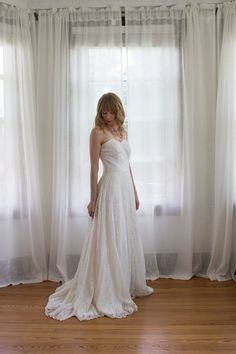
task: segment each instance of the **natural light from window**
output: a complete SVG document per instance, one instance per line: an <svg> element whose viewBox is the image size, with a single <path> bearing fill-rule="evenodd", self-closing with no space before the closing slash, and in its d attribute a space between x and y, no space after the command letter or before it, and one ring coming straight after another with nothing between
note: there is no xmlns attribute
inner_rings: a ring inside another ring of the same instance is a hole
<svg viewBox="0 0 236 354"><path fill-rule="evenodd" d="M168 182L173 185L169 188L175 191L175 196L180 195L180 191L176 192L176 188L180 188L180 164L178 160L181 154L180 134L182 116L181 105L181 93L182 85L179 68L179 52L177 48L161 48L157 47L147 48L119 48L94 47L90 48L75 48L71 51L72 55L71 76L72 93L71 110L77 113L72 118L72 144L71 157L70 202L72 210L78 210L78 201L82 195L78 183L81 167L78 161L78 153L81 149L78 123L79 111L79 101L78 97L82 91L86 92L81 99L80 105L87 105L86 111L88 115L84 119L94 120L97 101L102 94L109 91L115 92L121 96L127 114L126 121L127 129L132 123L132 135L135 136L135 141L132 145L132 162L138 187L141 186L142 198L155 200L158 205L162 204L166 194L166 173L171 154L172 161L175 160L171 173L168 177ZM175 153L165 150L166 139L170 139L171 146L175 149ZM80 88L79 79L84 83ZM177 205L176 197L173 197Z"/></svg>

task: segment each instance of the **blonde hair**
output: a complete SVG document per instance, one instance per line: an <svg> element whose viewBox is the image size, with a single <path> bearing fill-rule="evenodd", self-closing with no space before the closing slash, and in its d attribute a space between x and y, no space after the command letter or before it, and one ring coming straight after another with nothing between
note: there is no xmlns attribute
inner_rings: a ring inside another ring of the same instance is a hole
<svg viewBox="0 0 236 354"><path fill-rule="evenodd" d="M105 124L102 114L102 112L107 111L111 112L115 114L115 119L118 126L118 130L122 136L125 131L124 126L123 126L125 118L125 112L123 106L123 105L120 99L116 94L109 92L100 97L100 98L97 105L97 113L95 119L95 127L99 127L103 130L104 130Z"/></svg>

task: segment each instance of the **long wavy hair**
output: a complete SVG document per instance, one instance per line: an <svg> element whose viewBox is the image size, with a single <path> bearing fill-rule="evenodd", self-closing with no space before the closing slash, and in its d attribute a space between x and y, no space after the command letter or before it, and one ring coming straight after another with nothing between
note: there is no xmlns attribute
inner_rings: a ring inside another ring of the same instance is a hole
<svg viewBox="0 0 236 354"><path fill-rule="evenodd" d="M97 113L95 119L95 127L99 127L103 130L104 130L105 124L102 114L102 112L106 111L114 113L115 115L116 124L118 125L118 130L122 136L125 130L124 127L125 113L121 99L115 94L111 92L109 92L100 97L100 98L97 105Z"/></svg>

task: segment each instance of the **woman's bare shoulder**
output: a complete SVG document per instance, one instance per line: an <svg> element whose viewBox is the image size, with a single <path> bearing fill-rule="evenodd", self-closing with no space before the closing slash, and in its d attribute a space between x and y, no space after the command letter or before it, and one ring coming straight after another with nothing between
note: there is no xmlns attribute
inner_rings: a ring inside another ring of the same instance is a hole
<svg viewBox="0 0 236 354"><path fill-rule="evenodd" d="M95 128L92 128L90 135L91 138L96 138L94 139L98 138L101 138L103 135L104 134L102 128L101 128L97 126L93 127Z"/></svg>

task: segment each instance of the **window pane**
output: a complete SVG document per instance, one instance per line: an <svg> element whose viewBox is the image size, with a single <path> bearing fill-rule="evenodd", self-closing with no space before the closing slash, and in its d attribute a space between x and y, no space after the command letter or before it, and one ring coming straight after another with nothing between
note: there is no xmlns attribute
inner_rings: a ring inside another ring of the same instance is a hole
<svg viewBox="0 0 236 354"><path fill-rule="evenodd" d="M95 115L97 100L105 92L112 91L119 94L127 111L126 124L130 127L129 134L132 145L132 163L137 185L140 190L140 196L146 201L150 200L159 205L165 204L174 205L180 203L181 171L181 130L182 110L181 100L182 80L179 68L180 64L180 52L176 47L164 48L107 48L97 47L95 48L83 48L71 50L71 93L70 172L70 209L73 214L79 213L81 206L81 201L85 201L88 196L88 174L85 170L89 172L88 141L89 129L92 125Z"/></svg>
<svg viewBox="0 0 236 354"><path fill-rule="evenodd" d="M132 142L132 155L131 159L140 198L147 203L158 205L169 205L173 206L180 205L181 199L181 158L182 154L181 139L182 119L183 115L181 102L182 92L182 79L180 67L181 59L181 51L177 47L129 47L127 50L127 57L128 113L129 135Z"/></svg>
<svg viewBox="0 0 236 354"><path fill-rule="evenodd" d="M89 156L89 134L95 120L97 102L103 93L112 91L122 97L121 86L122 88L122 53L120 47L90 47L83 47L79 48L71 48L70 63L70 89L71 95L70 110L71 112L70 123L70 194L69 198L70 212L74 215L83 215L86 210L87 201L89 196L89 165L90 161ZM102 171L102 167L100 163L99 176Z"/></svg>

